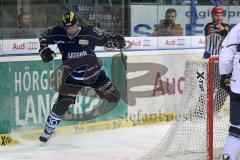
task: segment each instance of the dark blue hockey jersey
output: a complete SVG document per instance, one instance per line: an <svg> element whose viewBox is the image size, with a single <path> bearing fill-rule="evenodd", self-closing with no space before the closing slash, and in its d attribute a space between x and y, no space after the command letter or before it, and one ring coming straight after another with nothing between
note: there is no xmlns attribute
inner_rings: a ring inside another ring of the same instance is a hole
<svg viewBox="0 0 240 160"><path fill-rule="evenodd" d="M76 58L80 58L89 54L95 55L94 48L95 50L95 46L99 46L114 47L112 41L113 37L102 32L102 30L97 28L93 26L80 26L80 30L75 36L71 36L67 34L67 32L65 28L61 26L57 26L53 28L52 28L41 34L40 39L40 40L45 39L47 40L47 44L57 44L58 47L62 55L62 58L63 62L69 59Z"/></svg>

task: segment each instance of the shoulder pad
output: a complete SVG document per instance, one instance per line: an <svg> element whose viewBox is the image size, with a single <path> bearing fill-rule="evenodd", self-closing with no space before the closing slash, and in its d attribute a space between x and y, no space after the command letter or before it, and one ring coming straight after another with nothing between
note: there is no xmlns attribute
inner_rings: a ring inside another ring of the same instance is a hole
<svg viewBox="0 0 240 160"><path fill-rule="evenodd" d="M104 34L103 30L94 26L90 25L85 28L91 33L94 33L100 36L104 35Z"/></svg>
<svg viewBox="0 0 240 160"><path fill-rule="evenodd" d="M86 26L82 27L82 31L83 30L88 34L92 35L92 34L100 36L103 36L104 34L103 30L91 25Z"/></svg>
<svg viewBox="0 0 240 160"><path fill-rule="evenodd" d="M52 34L65 34L66 31L65 31L64 27L63 27L59 25L60 26L57 26L53 27L52 32Z"/></svg>
<svg viewBox="0 0 240 160"><path fill-rule="evenodd" d="M103 30L96 27L93 27L92 30L93 32L100 36L104 35L104 34Z"/></svg>

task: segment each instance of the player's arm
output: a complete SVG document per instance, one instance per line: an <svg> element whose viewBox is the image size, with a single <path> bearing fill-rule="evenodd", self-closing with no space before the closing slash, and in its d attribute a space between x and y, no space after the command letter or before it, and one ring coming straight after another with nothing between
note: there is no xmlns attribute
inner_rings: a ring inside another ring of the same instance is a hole
<svg viewBox="0 0 240 160"><path fill-rule="evenodd" d="M126 44L125 40L123 36L119 34L111 35L105 34L102 30L97 28L98 27L91 27L92 31L91 33L94 38L92 42L94 45L99 46L104 46L110 48L116 48L120 49L124 48Z"/></svg>
<svg viewBox="0 0 240 160"><path fill-rule="evenodd" d="M219 72L221 76L221 81L220 83L222 88L223 88L228 91L230 91L230 81L231 75L233 68L233 61L235 54L239 54L240 50L239 39L238 41L239 34L240 24L238 24L230 31L224 40L222 44L222 47L219 58Z"/></svg>
<svg viewBox="0 0 240 160"><path fill-rule="evenodd" d="M48 62L52 60L53 60L53 58L57 55L47 46L50 44L54 44L54 37L50 35L52 35L52 29L48 29L48 30L42 33L39 38L40 46L39 53L43 61L47 63Z"/></svg>
<svg viewBox="0 0 240 160"><path fill-rule="evenodd" d="M221 29L219 33L221 33L219 34L223 36L227 35L231 28L230 27L227 23L226 25L223 26L222 24Z"/></svg>
<svg viewBox="0 0 240 160"><path fill-rule="evenodd" d="M210 34L211 34L210 31L209 27L210 29L210 23L208 23L204 28L204 35L207 36Z"/></svg>

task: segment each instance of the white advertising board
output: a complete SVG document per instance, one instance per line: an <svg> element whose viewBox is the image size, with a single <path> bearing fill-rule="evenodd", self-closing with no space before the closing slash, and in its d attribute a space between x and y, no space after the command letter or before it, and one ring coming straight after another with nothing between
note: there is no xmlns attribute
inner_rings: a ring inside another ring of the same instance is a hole
<svg viewBox="0 0 240 160"><path fill-rule="evenodd" d="M129 51L140 50L154 50L161 49L159 50L178 49L200 48L204 48L205 44L205 37L203 36L171 36L167 37L125 37L126 41L126 47L122 50L124 51L131 50ZM4 40L0 41L0 55L10 55L29 54L34 53L32 54L37 54L39 50L39 40L37 39L17 39L13 40ZM95 50L97 54L101 54L101 52L112 51L119 51L112 48L101 47L97 46ZM56 53L60 53L58 48L57 45L49 45L50 48Z"/></svg>
<svg viewBox="0 0 240 160"><path fill-rule="evenodd" d="M177 53L171 51L167 51L163 53L160 49L159 51L148 51L143 54L137 54L143 52L134 52L128 56L128 61L127 65L128 71L127 75L128 87L128 96L129 110L129 114L137 114L139 111L142 114L161 113L174 111L175 108L181 104L181 98L182 100L185 79L184 75L185 67L185 60L193 56L201 56L201 53L197 54L191 53L189 54L183 51L180 51Z"/></svg>
<svg viewBox="0 0 240 160"><path fill-rule="evenodd" d="M158 37L125 37L126 42L126 46L125 46L124 50L154 50L158 49ZM101 47L97 46L95 50L96 51L112 51L115 49L111 48Z"/></svg>
<svg viewBox="0 0 240 160"><path fill-rule="evenodd" d="M3 44L3 40L0 40L0 55L2 55L2 51L3 47L2 42Z"/></svg>
<svg viewBox="0 0 240 160"><path fill-rule="evenodd" d="M191 36L191 47L189 48L204 48L205 46L205 36Z"/></svg>
<svg viewBox="0 0 240 160"><path fill-rule="evenodd" d="M191 37L189 36L169 36L167 37L158 37L158 49L166 49L183 48L190 48L191 46Z"/></svg>
<svg viewBox="0 0 240 160"><path fill-rule="evenodd" d="M2 51L3 55L8 54L25 54L34 53L38 53L39 47L39 40L37 39L15 39L11 40L3 40L2 46L3 44Z"/></svg>

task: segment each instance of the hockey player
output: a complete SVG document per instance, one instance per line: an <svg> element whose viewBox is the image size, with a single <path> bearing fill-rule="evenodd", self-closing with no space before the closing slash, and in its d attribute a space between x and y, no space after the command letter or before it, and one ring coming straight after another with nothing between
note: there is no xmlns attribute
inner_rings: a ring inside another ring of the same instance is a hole
<svg viewBox="0 0 240 160"><path fill-rule="evenodd" d="M209 23L205 26L204 31L206 39L206 46L204 54L204 58L208 58L212 55L217 55L219 54L222 40L224 39L230 30L230 26L228 24L224 23L223 24L224 14L224 8L220 7L214 7L211 12L212 16L212 22Z"/></svg>
<svg viewBox="0 0 240 160"><path fill-rule="evenodd" d="M224 40L222 44L222 48L220 53L219 62L219 70L221 77L221 87L225 89L230 95L230 121L229 134L226 136L225 141L223 156L222 156L221 160L236 160L238 152L239 152L240 148L240 115L239 117L240 111L240 56L240 23L238 23L235 27L231 29L231 30L227 36Z"/></svg>
<svg viewBox="0 0 240 160"><path fill-rule="evenodd" d="M124 38L120 35L108 35L103 32L99 29L93 26L83 26L79 25L75 13L69 11L63 14L62 20L63 26L57 26L52 28L41 34L40 39L40 48L39 53L43 61L46 62L52 61L56 54L47 46L50 44L57 44L58 47L62 55L62 59L64 67L63 75L62 79L62 83L59 90L59 95L57 101L54 105L49 115L44 129L44 133L40 136L39 140L43 142L47 142L50 137L54 132L57 126L61 120L64 114L68 109L69 105L74 104L76 96L80 89L84 86L89 86L93 88L99 96L101 98L106 100L111 103L117 103L120 98L119 92L117 91L115 87L102 69L98 61L94 51L95 46L115 47L121 49L125 46L125 42Z"/></svg>

